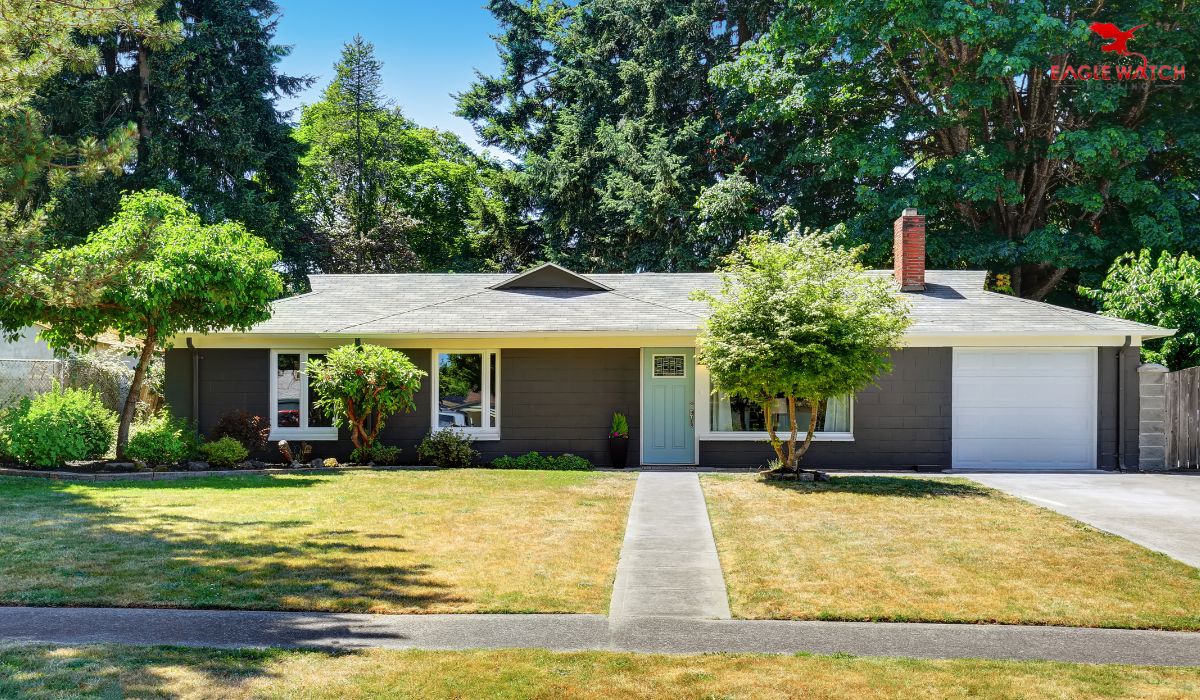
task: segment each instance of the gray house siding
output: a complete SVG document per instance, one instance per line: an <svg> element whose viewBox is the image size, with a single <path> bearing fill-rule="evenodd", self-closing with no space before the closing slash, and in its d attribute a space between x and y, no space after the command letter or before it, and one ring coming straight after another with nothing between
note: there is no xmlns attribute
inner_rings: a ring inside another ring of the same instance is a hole
<svg viewBox="0 0 1200 700"><path fill-rule="evenodd" d="M536 450L548 455L570 452L586 457L598 465L610 465L606 438L614 410L627 414L632 428L629 462L635 465L639 408L639 351L635 349L508 349L501 352L501 440L474 443L486 462L498 456ZM166 356L166 397L173 414L195 419L202 433L207 434L225 412L240 408L265 417L269 410L269 349L200 349L199 354L199 415L192 416L191 350L173 348ZM415 447L430 429L431 383L426 379L416 397L416 411L390 417L381 434L382 442L402 447L404 462L416 462ZM312 441L315 457L347 457L353 447L343 429L338 442ZM404 350L418 367L428 373L432 359L429 349ZM269 447L264 458L277 459L274 449Z"/></svg>
<svg viewBox="0 0 1200 700"><path fill-rule="evenodd" d="M569 452L583 456L600 466L610 466L607 437L614 410L626 413L631 429L629 464L636 464L640 408L639 349L506 349L501 354L501 440L475 443L485 460L506 454L522 454L532 450L553 454Z"/></svg>
<svg viewBox="0 0 1200 700"><path fill-rule="evenodd" d="M604 467L608 465L607 433L613 410L627 414L631 428L629 465L639 463L640 371L638 349L508 349L501 351L501 440L476 442L485 462L503 454L520 454L532 450L553 454L573 451ZM949 467L951 462L952 356L951 348L909 348L893 353L893 371L856 396L852 442L815 442L804 459L806 466L825 468L878 468ZM239 408L265 417L269 409L269 349L199 349L198 412L193 416L192 350L177 347L166 353L165 397L174 414L195 420L203 433L209 432L224 413ZM1119 347L1100 347L1098 351L1098 466L1107 469L1117 468L1117 375ZM416 398L416 412L391 417L381 436L382 442L403 447L405 462L416 462L415 446L430 429L430 381L425 381ZM774 455L768 445L752 442L703 440L699 446L699 463L706 467L752 467L765 465ZM1120 362L1125 379L1125 403L1120 412L1125 434L1125 465L1137 465L1138 445L1137 350L1130 348ZM347 458L352 446L343 430L338 442L314 442L314 456ZM405 350L420 369L430 371L430 350ZM261 458L277 459L273 446Z"/></svg>
<svg viewBox="0 0 1200 700"><path fill-rule="evenodd" d="M851 442L814 442L804 458L804 466L822 468L878 468L949 467L951 459L951 388L952 348L906 348L892 354L893 370L857 396L855 401L852 428L855 440ZM751 442L713 441L701 440L699 463L706 467L762 467L775 456L769 445Z"/></svg>
<svg viewBox="0 0 1200 700"><path fill-rule="evenodd" d="M1139 416L1138 380L1139 350L1133 347L1123 350L1119 347L1099 347L1098 352L1098 391L1097 395L1098 413L1098 466L1102 469L1118 469L1118 458L1118 365L1122 369L1125 399L1120 411L1120 420L1124 427L1124 464L1127 469L1136 469L1138 464Z"/></svg>
<svg viewBox="0 0 1200 700"><path fill-rule="evenodd" d="M270 349L199 349L199 380L196 384L199 390L198 415L192 415L192 350L176 347L165 354L165 398L173 414L195 420L200 432L207 435L225 413L239 408L255 415L268 416L270 403ZM430 386L425 382L416 397L416 412L391 416L381 433L382 443L404 447L404 461L416 462L415 446L429 429ZM314 448L313 456L347 458L353 447L344 428L336 441L310 441ZM406 350L418 368L428 372L430 363L430 352L423 350ZM276 449L269 445L265 453L255 456L271 460L280 459Z"/></svg>

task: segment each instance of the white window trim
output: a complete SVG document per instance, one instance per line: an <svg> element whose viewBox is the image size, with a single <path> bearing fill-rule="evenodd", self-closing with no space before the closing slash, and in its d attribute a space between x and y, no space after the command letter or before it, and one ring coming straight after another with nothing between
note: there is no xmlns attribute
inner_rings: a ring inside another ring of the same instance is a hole
<svg viewBox="0 0 1200 700"><path fill-rule="evenodd" d="M696 430L699 441L736 441L761 442L770 440L767 431L711 431L710 410L711 383L707 368L697 363L696 368ZM825 442L854 442L854 402L853 397L850 401L850 432L827 432L819 431L814 433L813 440Z"/></svg>
<svg viewBox="0 0 1200 700"><path fill-rule="evenodd" d="M492 441L501 439L502 411L500 388L502 363L500 349L471 349L435 348L431 351L430 377L431 381L431 431L435 432L444 429L451 429L472 437L477 441ZM484 363L481 380L482 387L481 398L482 405L486 407L490 405L490 399L494 391L496 408L495 415L496 427L464 427L460 426L446 427L439 426L439 392L440 373L439 354L483 354ZM491 373L487 365L492 354L495 354L495 377L497 386L491 386Z"/></svg>
<svg viewBox="0 0 1200 700"><path fill-rule="evenodd" d="M307 427L308 415L308 399L309 383L307 371L308 356L315 354L327 354L329 349L299 348L295 349L279 348L270 350L269 379L269 407L271 428L269 440L295 440L326 441L339 439L337 426L311 428ZM277 371L279 354L299 354L301 358L301 370L302 384L299 410L302 427L281 427L277 426L278 414Z"/></svg>

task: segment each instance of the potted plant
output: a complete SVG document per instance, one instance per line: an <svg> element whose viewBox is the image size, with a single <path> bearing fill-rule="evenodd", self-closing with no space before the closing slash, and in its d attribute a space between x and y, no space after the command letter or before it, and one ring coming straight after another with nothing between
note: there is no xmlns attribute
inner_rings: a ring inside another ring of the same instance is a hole
<svg viewBox="0 0 1200 700"><path fill-rule="evenodd" d="M609 437L609 448L611 464L615 468L625 468L627 463L627 457L629 437L629 428L627 419L621 412L614 412Z"/></svg>

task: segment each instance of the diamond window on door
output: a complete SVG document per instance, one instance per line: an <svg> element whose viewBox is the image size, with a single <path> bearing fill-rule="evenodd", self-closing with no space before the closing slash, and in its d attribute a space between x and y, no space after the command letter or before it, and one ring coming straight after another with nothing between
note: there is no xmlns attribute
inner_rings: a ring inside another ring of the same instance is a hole
<svg viewBox="0 0 1200 700"><path fill-rule="evenodd" d="M653 376L669 378L674 377L686 377L685 362L685 356L681 355L654 355L653 360Z"/></svg>

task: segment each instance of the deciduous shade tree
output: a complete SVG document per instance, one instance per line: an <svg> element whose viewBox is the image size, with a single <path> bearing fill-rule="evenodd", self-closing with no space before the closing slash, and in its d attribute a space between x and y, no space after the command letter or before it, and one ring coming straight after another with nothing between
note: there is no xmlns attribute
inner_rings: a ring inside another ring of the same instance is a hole
<svg viewBox="0 0 1200 700"><path fill-rule="evenodd" d="M304 107L295 139L307 149L302 161L299 209L321 247L319 265L323 271L348 273L471 270L483 265L494 247L484 243L491 232L505 229L508 218L499 190L506 176L499 166L476 155L453 134L416 126L380 92L382 66L371 44L358 35L344 47L335 76L317 103Z"/></svg>
<svg viewBox="0 0 1200 700"><path fill-rule="evenodd" d="M410 412L415 409L414 397L426 372L418 369L404 353L377 345L346 345L331 350L324 360L314 359L308 361L309 386L317 395L315 406L334 421L335 425L348 428L356 451L369 450L374 444L388 417L401 411Z"/></svg>
<svg viewBox="0 0 1200 700"><path fill-rule="evenodd" d="M853 184L853 198L838 207L853 237L871 244L870 263L886 263L890 250L888 221L907 205L930 211L930 259L940 266L966 265L1011 271L1013 290L1023 296L1041 300L1065 279L1097 284L1113 259L1128 249L1194 249L1200 241L1200 113L1198 81L1053 79L1051 65L1117 63L1140 68L1142 59L1101 52L1106 42L1087 28L1096 20L1127 27L1142 25L1131 45L1155 64L1183 65L1200 54L1200 13L1176 2L1149 0L1118 4L936 0L929 2L791 0L765 36L744 49L738 60L714 71L718 84L756 97L744 115L766 127L790 124L804 125L804 136L774 155L800 167L817 166L821 178ZM816 199L811 205L830 208L832 201Z"/></svg>
<svg viewBox="0 0 1200 700"><path fill-rule="evenodd" d="M1176 329L1174 336L1146 341L1140 351L1143 360L1162 364L1175 371L1200 364L1200 260L1185 252L1176 256L1163 252L1156 261L1150 251L1143 250L1136 254L1125 254L1114 262L1103 282L1096 288L1080 288L1081 294L1095 301L1101 314Z"/></svg>
<svg viewBox="0 0 1200 700"><path fill-rule="evenodd" d="M140 389L153 355L181 331L203 333L223 329L243 330L270 317L269 303L283 293L282 281L275 269L280 257L262 239L251 234L238 222L207 224L178 197L152 190L126 195L115 218L78 246L44 252L35 266L22 271L21 286L31 293L6 299L0 307L0 322L11 328L38 322L49 325L41 337L57 349L87 349L93 336L108 330L141 338L138 360L120 420L117 443L118 458L123 456ZM107 266L112 272L94 299L85 305L64 305L46 301L62 296L39 291L70 279L72 269Z"/></svg>
<svg viewBox="0 0 1200 700"><path fill-rule="evenodd" d="M866 387L881 373L891 370L890 351L898 346L909 323L906 306L891 279L868 274L859 261L861 249L848 250L832 246L832 233L791 234L779 242L761 233L745 239L717 270L722 283L718 293L700 292L695 296L710 303L711 311L697 339L697 361L707 366L714 391L741 396L762 406L770 442L776 454L781 471L794 472L811 443L822 403L833 397L852 394ZM777 399L785 400L791 428L786 442L777 435L772 406ZM803 442L798 447L797 404L808 404L810 419Z"/></svg>

